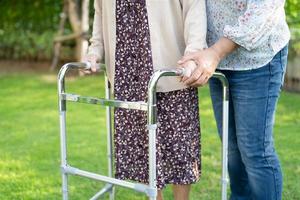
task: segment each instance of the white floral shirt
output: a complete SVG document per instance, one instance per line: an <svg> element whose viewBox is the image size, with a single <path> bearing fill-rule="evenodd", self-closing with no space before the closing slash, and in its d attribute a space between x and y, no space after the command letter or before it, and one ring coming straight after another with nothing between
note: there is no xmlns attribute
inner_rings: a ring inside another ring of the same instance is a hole
<svg viewBox="0 0 300 200"><path fill-rule="evenodd" d="M270 62L276 53L286 46L290 38L290 34L288 26L285 19L285 13L284 8L285 0L206 0L207 5L208 25L208 29L207 38L209 46L213 45L218 39L224 36L232 40L241 46L237 50L225 58L219 65L218 69L235 70L244 70L255 69L263 66Z"/></svg>

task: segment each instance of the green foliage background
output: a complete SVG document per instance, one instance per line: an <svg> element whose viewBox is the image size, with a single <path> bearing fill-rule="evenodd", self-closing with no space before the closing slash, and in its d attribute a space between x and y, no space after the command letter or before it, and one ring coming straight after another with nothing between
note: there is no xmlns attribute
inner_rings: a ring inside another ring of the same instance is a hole
<svg viewBox="0 0 300 200"><path fill-rule="evenodd" d="M42 60L51 58L53 45L52 40L56 33L59 22L59 15L62 9L63 0L59 0L13 0L0 0L0 58L13 59L27 59ZM291 49L300 55L300 0L287 0L286 7L288 22L292 30L293 36L293 41L291 44ZM70 27L69 26L65 32L71 32ZM71 42L68 46L74 46ZM91 8L91 15L93 11Z"/></svg>
<svg viewBox="0 0 300 200"><path fill-rule="evenodd" d="M300 0L287 0L286 6L287 20L291 29L292 35L292 40L290 44L290 55L296 55L294 54L300 55Z"/></svg>
<svg viewBox="0 0 300 200"><path fill-rule="evenodd" d="M57 28L59 21L59 14L62 8L62 1L56 0L42 0L44 1L36 0L0 0L0 58L19 59L49 59L52 53L52 40Z"/></svg>

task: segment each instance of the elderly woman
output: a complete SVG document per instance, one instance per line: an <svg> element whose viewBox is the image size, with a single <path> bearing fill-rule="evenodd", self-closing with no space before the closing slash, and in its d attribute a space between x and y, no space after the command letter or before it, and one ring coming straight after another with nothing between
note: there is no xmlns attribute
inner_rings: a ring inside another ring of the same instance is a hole
<svg viewBox="0 0 300 200"><path fill-rule="evenodd" d="M229 143L229 171L232 200L252 199L259 200L281 200L282 188L282 175L279 161L274 149L273 132L275 109L283 79L287 61L287 45L290 35L285 19L284 0L207 0L208 30L208 48L185 57L178 63L182 64L189 60L193 60L197 62L198 67L193 71L192 76L182 78L183 82L191 86L200 86L206 83L216 69L226 75L230 83ZM216 80L211 79L210 83L211 95L217 123L220 132L222 125L221 115L222 111L222 91L221 84Z"/></svg>
<svg viewBox="0 0 300 200"><path fill-rule="evenodd" d="M206 47L206 23L205 0L95 0L95 13L91 45L86 60L93 64L92 71L95 71L95 63L105 59L109 81L113 85L115 99L129 101L145 101L147 96L147 85L151 76L155 70L177 66L177 60L186 54L200 50ZM157 97L158 119L159 123L157 137L157 175L158 189L162 190L166 184L173 184L175 200L187 200L191 184L199 180L200 172L200 133L198 109L198 97L196 88L189 87L173 76L172 78L164 78L159 81L157 87L158 92ZM148 179L148 138L146 128L146 113L139 111L128 110L117 108L115 112L115 137L116 177L120 179L128 179L146 183ZM185 65L195 65L192 60ZM163 199L160 191L157 199Z"/></svg>

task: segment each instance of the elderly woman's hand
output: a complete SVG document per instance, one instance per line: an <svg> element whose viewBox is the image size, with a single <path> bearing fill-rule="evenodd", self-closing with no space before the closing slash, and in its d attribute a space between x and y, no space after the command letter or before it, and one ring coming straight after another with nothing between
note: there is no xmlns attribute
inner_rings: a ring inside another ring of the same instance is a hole
<svg viewBox="0 0 300 200"><path fill-rule="evenodd" d="M83 58L83 62L89 62L91 65L91 69L87 70L83 70L83 71L85 74L89 74L97 72L98 68L97 70L97 67L99 60L96 55L92 54L91 55L87 55Z"/></svg>

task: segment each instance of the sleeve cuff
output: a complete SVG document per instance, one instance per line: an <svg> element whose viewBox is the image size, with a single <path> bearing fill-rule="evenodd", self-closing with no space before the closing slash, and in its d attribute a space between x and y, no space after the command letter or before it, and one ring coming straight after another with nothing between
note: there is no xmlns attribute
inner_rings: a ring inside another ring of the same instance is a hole
<svg viewBox="0 0 300 200"><path fill-rule="evenodd" d="M226 25L223 32L224 37L225 37L231 40L240 46L244 48L249 51L253 50L255 48L253 44L253 41L249 40L246 40L245 36L237 30L232 27L233 26Z"/></svg>

